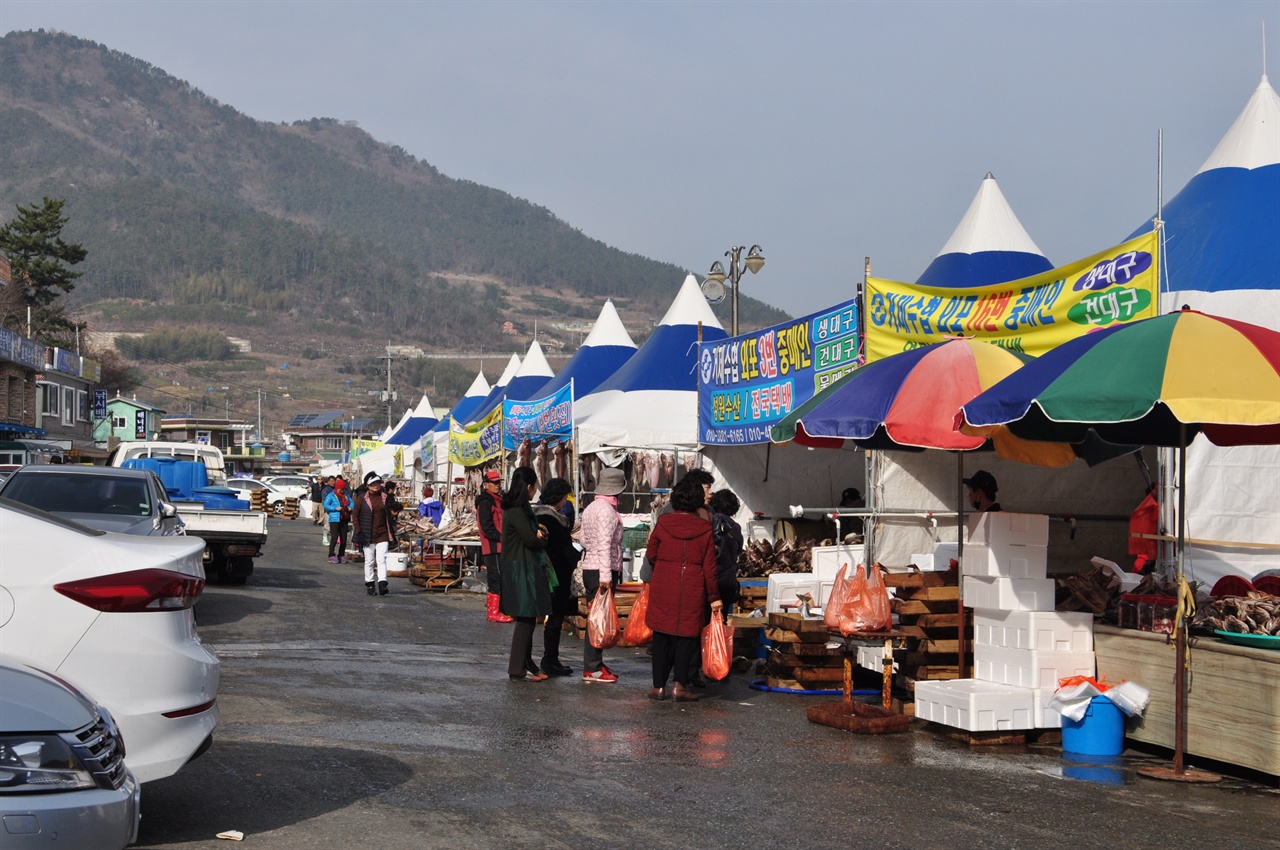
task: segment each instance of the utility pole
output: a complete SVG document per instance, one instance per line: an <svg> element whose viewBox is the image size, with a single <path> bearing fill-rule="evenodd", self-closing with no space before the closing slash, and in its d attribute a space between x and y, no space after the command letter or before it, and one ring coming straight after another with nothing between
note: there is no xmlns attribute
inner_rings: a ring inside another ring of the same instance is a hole
<svg viewBox="0 0 1280 850"><path fill-rule="evenodd" d="M261 388L258 388L257 393L257 405L258 409L257 424L257 430L258 440L261 441L262 437L262 392Z"/></svg>
<svg viewBox="0 0 1280 850"><path fill-rule="evenodd" d="M382 395L387 407L387 427L390 428L394 424L392 420L392 404L398 397L396 393L392 391L392 367L393 357L391 351L391 341L388 339L385 358L386 362L386 374L387 378L386 389Z"/></svg>

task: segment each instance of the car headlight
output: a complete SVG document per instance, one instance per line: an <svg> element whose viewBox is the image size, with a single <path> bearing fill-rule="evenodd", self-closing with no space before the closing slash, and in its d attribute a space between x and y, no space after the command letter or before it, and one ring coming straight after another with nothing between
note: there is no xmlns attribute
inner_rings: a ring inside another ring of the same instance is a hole
<svg viewBox="0 0 1280 850"><path fill-rule="evenodd" d="M0 794L70 791L96 787L94 778L82 760L61 737L54 735L17 735L13 736L0 736Z"/></svg>

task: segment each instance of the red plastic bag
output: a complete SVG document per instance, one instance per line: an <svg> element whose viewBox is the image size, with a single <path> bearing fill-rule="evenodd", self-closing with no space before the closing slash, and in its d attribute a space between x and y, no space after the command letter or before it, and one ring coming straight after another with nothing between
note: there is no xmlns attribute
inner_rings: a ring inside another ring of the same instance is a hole
<svg viewBox="0 0 1280 850"><path fill-rule="evenodd" d="M702 671L707 678L718 681L724 679L729 675L732 661L732 635L725 623L722 611L713 611L710 622L701 632L702 659Z"/></svg>
<svg viewBox="0 0 1280 850"><path fill-rule="evenodd" d="M849 580L845 577L848 570L848 564L844 563L841 567L834 580L833 587L826 602L824 609L824 623L828 629L836 630L840 629L840 613L848 594Z"/></svg>
<svg viewBox="0 0 1280 850"><path fill-rule="evenodd" d="M621 636L618 614L611 587L605 584L603 591L594 597L590 605L588 617L588 637L592 646L598 649L606 649L616 646Z"/></svg>
<svg viewBox="0 0 1280 850"><path fill-rule="evenodd" d="M860 564L854 571L854 575L841 609L838 613L839 631L847 636L855 632L870 632L887 630L891 624L891 613L887 589L884 584L879 568L873 565L868 578Z"/></svg>
<svg viewBox="0 0 1280 850"><path fill-rule="evenodd" d="M651 643L653 632L645 622L650 589L650 583L645 583L634 602L629 615L622 637L622 642L628 645L639 646Z"/></svg>

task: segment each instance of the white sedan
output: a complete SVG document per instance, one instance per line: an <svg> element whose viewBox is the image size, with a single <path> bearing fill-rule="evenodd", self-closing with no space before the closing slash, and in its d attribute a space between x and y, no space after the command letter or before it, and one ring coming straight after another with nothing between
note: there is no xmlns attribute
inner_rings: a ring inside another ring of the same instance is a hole
<svg viewBox="0 0 1280 850"><path fill-rule="evenodd" d="M288 496L304 501L309 501L311 497L311 484L309 479L304 476L290 475L263 477L262 481Z"/></svg>
<svg viewBox="0 0 1280 850"><path fill-rule="evenodd" d="M209 746L220 715L216 699L219 680L219 660L198 638L192 608L204 589L203 540L184 537L142 537L100 531L0 497L0 644L5 652L77 683L112 712L128 744L127 763L141 783L170 776Z"/></svg>
<svg viewBox="0 0 1280 850"><path fill-rule="evenodd" d="M285 500L290 495L265 482L250 478L229 478L226 483L227 487L238 491L240 498L249 502L254 491L265 491L270 511L278 515L283 513L286 506Z"/></svg>

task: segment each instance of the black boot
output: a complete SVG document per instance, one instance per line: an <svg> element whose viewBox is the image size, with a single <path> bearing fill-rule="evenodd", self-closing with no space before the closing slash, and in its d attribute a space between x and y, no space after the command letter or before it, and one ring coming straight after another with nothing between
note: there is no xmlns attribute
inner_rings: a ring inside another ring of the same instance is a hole
<svg viewBox="0 0 1280 850"><path fill-rule="evenodd" d="M544 628L544 652L542 658L541 667L543 671L552 676L568 676L572 674L571 668L561 662L558 655L562 632L563 616L552 615L548 620Z"/></svg>
<svg viewBox="0 0 1280 850"><path fill-rule="evenodd" d="M365 584L368 595L373 596L376 592L375 587L375 583L371 581L367 581Z"/></svg>
<svg viewBox="0 0 1280 850"><path fill-rule="evenodd" d="M379 581L377 585L378 589L378 594L382 596L388 595L388 581Z"/></svg>

